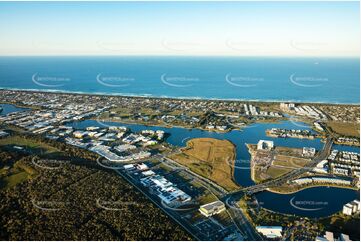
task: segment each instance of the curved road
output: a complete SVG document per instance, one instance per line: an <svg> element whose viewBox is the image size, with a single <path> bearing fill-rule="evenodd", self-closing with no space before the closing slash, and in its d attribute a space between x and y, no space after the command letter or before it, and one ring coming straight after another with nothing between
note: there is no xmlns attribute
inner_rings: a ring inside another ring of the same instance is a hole
<svg viewBox="0 0 361 242"><path fill-rule="evenodd" d="M277 178L270 181L243 188L237 191L228 194L221 199L230 209L234 222L238 224L238 228L247 236L246 240L251 240L255 241L262 240L262 238L256 231L251 223L249 222L241 208L238 206L238 202L244 194L251 194L263 191L270 187L278 186L283 184L288 181L292 180L296 178L302 174L313 169L319 162L327 158L331 150L333 142L332 137L328 137L322 150L320 150L312 161L306 166L292 171Z"/></svg>
<svg viewBox="0 0 361 242"><path fill-rule="evenodd" d="M296 178L302 174L308 171L310 171L321 161L327 158L331 150L333 142L331 137L328 137L324 146L322 150L320 150L312 161L307 165L301 168L292 171L274 179L273 180L261 183L241 189L232 193L229 193L228 196L237 195L235 194L242 193L253 194L267 189L267 188L281 185L288 181L292 180Z"/></svg>

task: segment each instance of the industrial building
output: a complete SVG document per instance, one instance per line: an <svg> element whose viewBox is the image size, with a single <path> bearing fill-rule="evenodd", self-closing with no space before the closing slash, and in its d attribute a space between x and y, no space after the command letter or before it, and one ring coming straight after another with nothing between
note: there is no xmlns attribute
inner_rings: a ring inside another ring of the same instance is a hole
<svg viewBox="0 0 361 242"><path fill-rule="evenodd" d="M217 201L203 205L199 208L199 210L204 216L209 217L220 213L226 209L224 203L220 201Z"/></svg>

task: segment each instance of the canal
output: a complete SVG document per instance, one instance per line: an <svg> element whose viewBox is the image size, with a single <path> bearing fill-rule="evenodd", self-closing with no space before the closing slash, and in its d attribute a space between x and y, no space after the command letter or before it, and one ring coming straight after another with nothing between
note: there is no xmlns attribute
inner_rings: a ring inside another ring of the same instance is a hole
<svg viewBox="0 0 361 242"><path fill-rule="evenodd" d="M265 133L266 129L274 128L295 129L303 129L312 130L306 123L290 121L285 121L278 123L258 123L248 126L241 130L235 130L225 133L212 132L198 129L188 129L176 127L170 128L132 124L126 124L114 122L102 122L94 120L86 120L79 122L74 122L70 124L75 128L81 129L90 126L128 126L134 133L145 129L158 130L162 130L169 134L167 142L175 146L181 147L186 145L187 140L195 138L205 137L230 140L236 147L237 152L234 170L234 177L236 182L242 186L249 186L254 184L251 178L250 171L250 155L246 147L246 143L256 144L260 139L272 140L276 146L285 146L301 148L306 146L321 149L323 144L319 139L307 140L309 139L278 138L267 137ZM344 204L355 199L359 199L359 192L348 189L329 187L313 187L291 194L279 194L266 191L256 194L257 199L264 208L281 213L312 217L322 217L330 215L341 210ZM0 115L5 115L14 112L23 111L28 109L9 104L0 104L3 109L0 113ZM333 149L346 151L359 152L359 148L350 146L334 145Z"/></svg>
<svg viewBox="0 0 361 242"><path fill-rule="evenodd" d="M251 178L250 171L250 155L246 147L246 143L256 144L260 139L272 140L276 146L286 146L298 148L307 147L313 147L320 150L324 145L319 138L313 140L289 138L277 138L267 137L265 133L266 129L274 128L295 129L303 129L312 130L306 123L290 121L283 121L279 123L257 123L249 126L241 130L235 130L225 133L212 132L198 129L188 129L177 127L170 128L155 126L149 126L134 124L127 124L115 122L102 122L94 120L85 120L80 122L75 122L68 124L75 128L82 129L88 126L125 126L136 132L146 129L155 130L162 130L169 134L167 142L175 146L185 146L188 139L204 137L229 140L236 145L236 150L237 154L236 159L234 176L236 182L242 186L249 186L254 184ZM265 208L273 211L301 216L316 217L321 217L328 216L336 212L341 210L344 204L355 199L359 199L359 192L350 189L346 189L330 187L313 187L291 194L279 194L266 191L256 194L259 203ZM357 152L359 152L359 148L339 145L334 145L334 149Z"/></svg>

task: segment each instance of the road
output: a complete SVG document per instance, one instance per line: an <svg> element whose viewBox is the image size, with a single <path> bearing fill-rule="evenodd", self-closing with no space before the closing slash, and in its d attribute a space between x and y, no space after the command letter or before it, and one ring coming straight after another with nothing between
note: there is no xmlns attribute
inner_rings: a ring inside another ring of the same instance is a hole
<svg viewBox="0 0 361 242"><path fill-rule="evenodd" d="M294 170L281 176L270 181L265 182L257 184L252 186L246 187L234 192L227 194L230 195L235 195L239 193L244 193L251 194L263 191L271 187L279 186L285 183L298 177L304 173L308 171L310 171L321 161L327 158L331 150L333 142L331 137L328 137L323 148L323 149L318 152L313 160L307 165L301 168L297 169Z"/></svg>
<svg viewBox="0 0 361 242"><path fill-rule="evenodd" d="M246 237L245 240L259 241L263 239L257 232L253 226L249 221L242 210L238 205L238 202L245 193L250 194L256 193L268 189L266 188L282 185L288 181L292 180L306 172L311 170L321 161L327 158L330 152L333 143L331 137L327 138L323 149L318 152L313 160L306 166L292 171L271 181L266 182L241 189L235 192L229 193L224 196L221 196L220 199L225 203L228 208L227 211L233 222L241 233ZM188 168L178 165L180 164L168 158L163 157L167 164L174 166L181 167L186 170L194 176L198 178L202 181L203 185L206 185L207 188L214 191L219 194L224 194L224 191L223 191L217 187L219 186L210 181L192 172Z"/></svg>
<svg viewBox="0 0 361 242"><path fill-rule="evenodd" d="M165 208L158 199L154 199L153 197L140 187L140 185L138 184L130 177L124 172L120 170L115 170L118 174L131 184L136 188L145 196L150 200L158 207L180 225L190 234L197 240L205 240L203 239L202 239L194 232L192 228L182 221L179 216L176 212Z"/></svg>
<svg viewBox="0 0 361 242"><path fill-rule="evenodd" d="M233 221L236 225L237 227L245 237L245 240L254 241L262 241L263 239L256 231L253 226L246 217L243 212L241 208L239 207L238 202L240 198L241 197L235 198L235 196L228 196L227 198L223 199L222 199L225 203L228 208L229 213Z"/></svg>
<svg viewBox="0 0 361 242"><path fill-rule="evenodd" d="M288 181L292 180L304 173L311 170L321 161L327 158L331 150L333 142L331 137L327 138L323 149L319 151L313 160L306 166L292 171L271 181L266 182L243 188L235 192L230 193L225 196L220 200L224 201L231 212L233 221L237 224L237 227L248 237L245 239L255 241L262 240L262 238L255 230L252 224L249 222L241 208L238 206L238 202L242 197L245 193L250 194L256 193L265 190L270 187L277 186L281 185Z"/></svg>
<svg viewBox="0 0 361 242"><path fill-rule="evenodd" d="M211 193L217 194L217 198L219 196L221 197L226 195L227 193L227 191L222 187L217 184L211 180L204 177L190 170L189 168L182 165L173 160L168 157L164 156L162 156L163 160L162 159L162 163L177 169L182 169L192 176L194 177L206 187L209 188L207 189L213 192Z"/></svg>
<svg viewBox="0 0 361 242"><path fill-rule="evenodd" d="M170 209L163 205L159 199L151 194L145 189L141 186L139 182L122 169L116 168L115 171L116 172L136 188L144 195L162 210L179 224L190 234L197 240L203 241L213 239L206 236L208 235L201 233L194 228L193 225L188 222L175 210ZM190 177L197 180L206 189L214 195L214 196L219 197L226 195L226 191L218 185L211 181L191 171L187 168L161 154L158 154L152 157L157 158L162 162L158 165L163 164L169 167L174 171L179 171L181 170L187 172ZM167 154L168 155L178 152L177 150L173 150L172 152ZM144 160L137 160L137 162L141 162Z"/></svg>
<svg viewBox="0 0 361 242"><path fill-rule="evenodd" d="M206 189L210 191L226 204L227 212L231 218L234 224L239 231L245 238L246 240L255 241L260 241L264 239L259 235L242 210L238 205L238 202L244 194L251 194L263 191L271 187L278 186L296 178L302 174L313 169L318 163L326 158L330 152L332 145L332 138L328 137L323 148L323 149L318 152L315 157L307 166L297 169L270 181L243 188L234 192L228 193L217 184L191 171L186 167L161 154L155 155L159 158L161 158L163 164L177 170L184 170L191 176L198 180ZM158 199L155 199L149 194L136 184L134 180L125 173L117 169L116 172L131 183L161 209L176 221L196 239L201 240L205 238L199 238L200 234L196 233L193 228L189 225L174 211L165 208ZM175 153L178 151L174 149L171 153Z"/></svg>

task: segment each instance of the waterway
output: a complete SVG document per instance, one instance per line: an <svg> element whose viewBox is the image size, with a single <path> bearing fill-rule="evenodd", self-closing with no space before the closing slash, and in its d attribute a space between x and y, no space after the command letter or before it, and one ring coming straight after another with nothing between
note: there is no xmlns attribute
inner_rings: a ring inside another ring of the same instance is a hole
<svg viewBox="0 0 361 242"><path fill-rule="evenodd" d="M324 145L319 138L313 140L289 138L275 138L267 137L265 133L266 129L274 128L297 129L303 129L312 130L306 123L290 121L283 121L279 123L257 123L249 126L241 130L235 130L225 133L212 132L198 129L188 129L176 127L169 128L156 126L149 126L134 124L128 124L113 122L101 122L94 120L85 120L80 122L76 122L69 124L75 128L81 129L90 126L125 126L136 132L146 129L155 130L162 130L169 134L167 142L175 146L185 146L188 139L204 137L229 140L235 144L237 153L235 167L235 181L242 186L249 186L254 184L251 178L250 171L250 155L245 143L255 144L261 139L273 140L276 146L285 146L298 148L307 147L313 147L320 150ZM296 193L287 195L274 193L266 191L259 193L256 196L260 204L265 208L278 212L302 216L315 217L322 217L330 215L341 210L344 204L355 199L359 199L359 192L353 190L330 187L316 187L302 190ZM359 148L349 146L335 145L334 149L357 152L359 152Z"/></svg>
<svg viewBox="0 0 361 242"><path fill-rule="evenodd" d="M24 111L28 109L26 108L19 107L11 104L4 104L0 103L0 107L4 110L0 111L0 116L6 115L10 113L15 112Z"/></svg>

